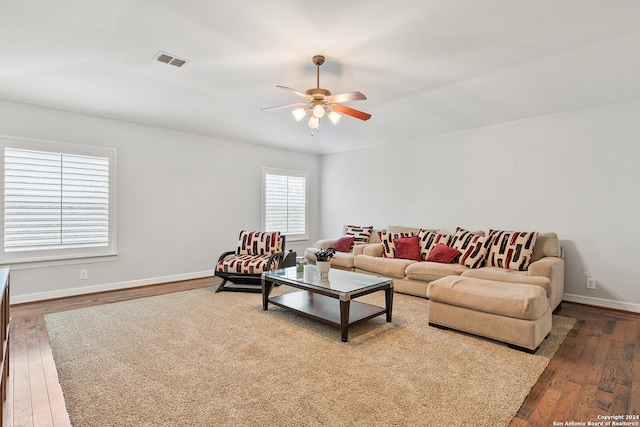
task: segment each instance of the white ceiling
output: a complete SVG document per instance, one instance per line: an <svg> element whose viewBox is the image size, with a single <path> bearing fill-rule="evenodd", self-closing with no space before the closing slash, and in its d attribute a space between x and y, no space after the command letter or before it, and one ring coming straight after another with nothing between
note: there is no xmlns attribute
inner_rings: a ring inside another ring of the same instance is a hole
<svg viewBox="0 0 640 427"><path fill-rule="evenodd" d="M0 0L0 98L18 101L228 139L314 153L328 153L422 138L430 135L557 112L640 98L640 0L325 0L314 2L287 0L173 0ZM299 101L295 95L274 86L285 85L302 91L315 86L315 67L310 60L315 53L327 56L321 69L320 86L336 93L359 90L369 99L346 104L373 115L367 123L347 116L336 126L324 120L313 138L305 121L295 122L289 109L264 111L260 108ZM161 50L190 61L180 69L152 59Z"/></svg>

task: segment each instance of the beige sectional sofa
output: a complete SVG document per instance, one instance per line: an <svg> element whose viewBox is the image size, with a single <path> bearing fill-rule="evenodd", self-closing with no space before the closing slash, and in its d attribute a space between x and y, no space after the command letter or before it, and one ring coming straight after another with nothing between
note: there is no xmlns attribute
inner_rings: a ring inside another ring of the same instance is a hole
<svg viewBox="0 0 640 427"><path fill-rule="evenodd" d="M532 259L527 271L516 271L495 267L484 267L471 269L460 264L445 264L383 257L383 249L379 236L379 232L418 234L421 228L392 225L385 229L374 229L367 244L356 244L351 252L337 252L331 260L331 267L393 278L395 291L427 298L427 290L429 282L452 275L512 283L531 284L545 288L552 311L558 306L562 299L564 291L564 262L562 250L556 232L539 233L535 243ZM305 249L305 257L310 263L315 264L315 252L334 246L338 238L318 240L314 247ZM454 234L455 230L432 229L437 233ZM483 235L485 231L472 231ZM344 226L342 236L348 227Z"/></svg>
<svg viewBox="0 0 640 427"><path fill-rule="evenodd" d="M456 262L444 263L422 260L383 256L389 251L384 245L391 235L413 236L424 235L427 231L439 235L453 236L457 230L427 230L413 227L390 226L385 230L375 230L368 244L355 245L350 253L338 253L332 260L332 267L392 278L395 291L429 299L429 323L435 326L452 328L502 341L516 347L534 352L551 330L551 313L562 301L564 290L564 262L562 250L556 232L536 233L532 252L523 271L508 265L504 267L463 264ZM316 247L307 249L305 256L311 263L315 262L315 252L332 246L338 239L329 239L317 242ZM476 236L485 236L483 231L468 232ZM384 233L382 242L378 235L378 231ZM494 240L498 240L499 235L494 235Z"/></svg>
<svg viewBox="0 0 640 427"><path fill-rule="evenodd" d="M564 291L564 261L561 247L556 233L538 233L533 251L533 255L527 271L517 271L496 267L469 268L457 263L446 264L426 261L419 261L383 257L383 248L380 244L374 245L367 245L357 249L363 253L354 253L354 271L394 278L394 291L423 297L427 297L427 290L429 282L448 276L460 276L511 283L528 284L544 287L552 311L561 303ZM391 225L386 231L392 233L419 234L420 228L397 226ZM432 230L438 233L453 235L456 230ZM472 233L484 234L483 230Z"/></svg>

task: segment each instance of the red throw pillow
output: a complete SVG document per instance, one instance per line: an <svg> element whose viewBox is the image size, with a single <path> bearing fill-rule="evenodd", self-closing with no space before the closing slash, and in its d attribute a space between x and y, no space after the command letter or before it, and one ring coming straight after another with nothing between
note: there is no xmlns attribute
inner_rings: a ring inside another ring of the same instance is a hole
<svg viewBox="0 0 640 427"><path fill-rule="evenodd" d="M392 241L395 247L395 258L408 259L418 261L420 261L420 255L419 236L412 236L414 237L397 238Z"/></svg>
<svg viewBox="0 0 640 427"><path fill-rule="evenodd" d="M355 238L354 236L346 236L337 240L334 246L335 251L340 252L350 252Z"/></svg>
<svg viewBox="0 0 640 427"><path fill-rule="evenodd" d="M443 244L437 244L430 252L428 257L426 261L429 261L441 263L450 263L454 261L462 253L458 250L450 247Z"/></svg>

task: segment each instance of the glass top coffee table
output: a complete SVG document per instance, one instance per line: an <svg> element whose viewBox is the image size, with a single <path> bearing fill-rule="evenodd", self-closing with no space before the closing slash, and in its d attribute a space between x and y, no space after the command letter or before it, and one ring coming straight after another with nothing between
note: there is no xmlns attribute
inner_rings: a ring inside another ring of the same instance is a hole
<svg viewBox="0 0 640 427"><path fill-rule="evenodd" d="M263 309L267 310L270 303L322 322L341 327L342 342L348 341L348 330L350 326L386 313L386 321L391 323L392 315L393 291L393 283L392 279L351 272L332 268L326 276L320 276L315 265L306 265L303 271L297 271L297 267L292 267L265 272L261 275L263 303ZM352 300L358 297L378 291L385 291L385 308ZM286 285L302 290L269 297L274 284Z"/></svg>

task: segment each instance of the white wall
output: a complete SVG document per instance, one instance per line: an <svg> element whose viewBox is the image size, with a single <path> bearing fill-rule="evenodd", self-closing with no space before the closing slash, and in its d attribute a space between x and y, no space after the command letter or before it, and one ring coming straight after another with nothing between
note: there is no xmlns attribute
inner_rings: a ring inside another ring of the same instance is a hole
<svg viewBox="0 0 640 427"><path fill-rule="evenodd" d="M325 156L322 160L321 205L321 229L324 237L335 236L346 222L383 227L393 224L442 228L504 229L556 231L565 250L566 269L565 292L567 300L640 311L639 263L640 257L640 101L636 101L533 118L424 138L412 142ZM586 290L586 276L595 277L597 290Z"/></svg>
<svg viewBox="0 0 640 427"><path fill-rule="evenodd" d="M0 100L0 134L57 141L114 147L118 150L118 261L20 270L12 269L12 302L17 302L210 274L218 254L233 247L237 229L260 227L261 166L307 170L310 174L310 241L338 235L344 223L371 224L381 228L394 224L433 227L502 228L558 232L566 254L566 293L569 300L640 311L640 290L637 286L640 230L638 186L640 171L636 163L640 157L640 101L569 112L434 136L411 142L321 157L246 144ZM586 290L586 275L597 279L597 290ZM311 242L302 242L287 246L301 252ZM79 280L79 268L89 269L89 279Z"/></svg>
<svg viewBox="0 0 640 427"><path fill-rule="evenodd" d="M0 100L0 134L14 136L117 148L117 212L118 257L117 261L23 269L15 265L11 271L12 303L124 287L134 286L211 275L217 258L223 251L235 249L238 229L259 229L261 225L262 166L309 171L310 185L310 236L317 240L318 232L319 157L162 129ZM308 241L286 246L299 252L309 245ZM79 280L80 268L88 270L88 280Z"/></svg>

